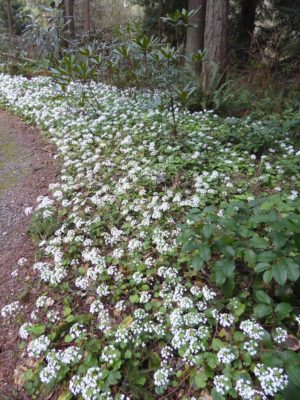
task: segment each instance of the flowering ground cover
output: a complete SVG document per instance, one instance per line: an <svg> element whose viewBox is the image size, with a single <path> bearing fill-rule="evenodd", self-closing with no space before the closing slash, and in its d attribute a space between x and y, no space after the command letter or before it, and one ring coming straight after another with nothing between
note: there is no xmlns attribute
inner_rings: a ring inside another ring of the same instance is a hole
<svg viewBox="0 0 300 400"><path fill-rule="evenodd" d="M247 119L222 119L210 111L191 114L178 108L176 112L177 128L174 134L172 114L154 105L151 93L130 93L106 85L92 84L87 88L73 82L64 92L51 78L33 78L11 77L1 74L0 79L0 103L45 130L57 149L61 167L60 180L51 185L52 197L38 197L36 208L23 210L32 218L30 231L37 244L37 262L32 266L42 284L30 321L24 321L19 331L26 356L37 361L24 374L26 388L34 399L58 389L62 399L186 399L211 398L218 400L234 398L251 399L288 398L286 394L296 390L299 382L299 357L296 352L299 320L295 287L300 276L299 265L299 161L300 153L291 134L279 129L270 146L266 139L269 125ZM2 309L2 317L9 318L22 311L22 305L16 300ZM83 92L86 102L84 108L78 100ZM97 101L97 110L91 105Z"/></svg>

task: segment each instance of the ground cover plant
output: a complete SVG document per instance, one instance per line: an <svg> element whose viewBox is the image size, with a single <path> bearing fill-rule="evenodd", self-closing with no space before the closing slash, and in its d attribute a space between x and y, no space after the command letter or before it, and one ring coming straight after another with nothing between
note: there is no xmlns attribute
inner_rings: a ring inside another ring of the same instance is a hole
<svg viewBox="0 0 300 400"><path fill-rule="evenodd" d="M19 332L26 358L32 359L24 373L24 385L32 399L38 399L55 392L60 399L183 399L289 399L298 397L300 380L299 349L299 242L300 237L299 164L300 149L292 128L274 129L274 136L270 132L270 121L264 122L233 118L222 119L211 110L192 114L174 104L171 110L155 105L153 92L117 89L111 86L89 82L87 86L72 82L63 89L49 77L28 79L0 74L0 103L30 122L42 127L56 146L61 164L61 176L51 186L52 196L38 198L36 208L24 210L32 220L30 231L38 246L37 262L32 266L40 283L40 296L29 320L23 322ZM2 318L12 318L22 310L22 304L16 301L1 309ZM80 104L78 93L85 93L85 105ZM21 259L18 268L23 268L26 261ZM97 98L97 108L90 106ZM177 126L174 133L174 112Z"/></svg>

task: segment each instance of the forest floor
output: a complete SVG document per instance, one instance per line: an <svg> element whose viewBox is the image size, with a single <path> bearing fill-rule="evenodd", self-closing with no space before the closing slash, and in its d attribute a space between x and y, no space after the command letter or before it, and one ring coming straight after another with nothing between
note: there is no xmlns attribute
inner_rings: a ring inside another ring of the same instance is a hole
<svg viewBox="0 0 300 400"><path fill-rule="evenodd" d="M35 290L30 284L31 265L35 257L35 248L28 234L28 228L31 219L25 214L24 209L35 205L37 196L44 195L48 192L48 184L54 181L57 171L53 158L53 149L38 130L27 126L14 116L5 111L0 110L0 272L1 276L0 283L0 309L12 299L22 299L22 303L29 308L35 297ZM0 319L0 399L8 398L12 399L14 395L13 383L17 379L14 372L22 351L18 349L18 335L17 324L5 323L5 319ZM18 261L23 257L28 260L23 268L17 267ZM18 275L17 279L11 275L14 270Z"/></svg>

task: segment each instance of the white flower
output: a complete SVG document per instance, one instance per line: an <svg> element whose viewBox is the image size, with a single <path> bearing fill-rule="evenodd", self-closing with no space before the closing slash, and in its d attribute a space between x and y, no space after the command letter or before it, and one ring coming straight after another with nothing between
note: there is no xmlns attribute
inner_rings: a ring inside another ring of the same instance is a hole
<svg viewBox="0 0 300 400"><path fill-rule="evenodd" d="M229 378L223 375L216 375L213 381L215 389L219 394L224 395L229 391L231 387L231 383Z"/></svg>
<svg viewBox="0 0 300 400"><path fill-rule="evenodd" d="M221 326L226 327L231 327L234 321L234 316L232 314L220 313L217 318Z"/></svg>
<svg viewBox="0 0 300 400"><path fill-rule="evenodd" d="M14 315L22 308L23 308L19 301L15 301L3 307L1 311L1 316L4 318Z"/></svg>
<svg viewBox="0 0 300 400"><path fill-rule="evenodd" d="M268 396L273 396L277 393L282 390L287 386L288 382L288 376L285 374L283 369L275 367L273 368L269 367L265 367L265 366L261 364L257 364L254 370L254 373L257 377L259 381L264 393Z"/></svg>
<svg viewBox="0 0 300 400"><path fill-rule="evenodd" d="M264 330L259 324L254 321L250 320L246 320L241 322L240 327L241 330L252 339L257 340L262 340L263 337L265 332L264 331Z"/></svg>
<svg viewBox="0 0 300 400"><path fill-rule="evenodd" d="M217 352L217 356L219 363L228 364L230 364L232 361L236 359L236 357L232 350L228 348L224 347L225 348L220 349L218 353Z"/></svg>
<svg viewBox="0 0 300 400"><path fill-rule="evenodd" d="M288 332L284 329L280 327L278 327L274 330L273 335L274 341L279 344L284 343L288 338Z"/></svg>
<svg viewBox="0 0 300 400"><path fill-rule="evenodd" d="M154 373L154 382L155 386L165 388L169 385L170 380L170 376L173 370L171 369L173 368L163 367L159 369Z"/></svg>
<svg viewBox="0 0 300 400"><path fill-rule="evenodd" d="M27 351L30 358L38 358L42 355L41 354L45 352L49 346L51 342L49 338L47 336L43 335L38 338L33 340L28 344Z"/></svg>

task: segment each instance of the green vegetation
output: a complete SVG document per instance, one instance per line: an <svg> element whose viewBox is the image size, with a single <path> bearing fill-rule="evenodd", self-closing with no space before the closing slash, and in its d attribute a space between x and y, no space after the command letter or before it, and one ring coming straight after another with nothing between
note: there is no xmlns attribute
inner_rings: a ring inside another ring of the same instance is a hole
<svg viewBox="0 0 300 400"><path fill-rule="evenodd" d="M126 400L271 399L298 400L300 393L300 359L299 355L300 213L299 191L300 149L299 79L297 75L299 35L298 19L299 7L294 2L264 1L135 1L115 4L125 23L120 25L116 13L113 26L97 29L100 14L91 15L92 7L104 6L102 2L84 0L72 10L73 1L51 3L44 17L36 17L19 38L32 45L27 53L11 52L3 64L0 79L0 104L47 131L49 139L57 146L61 167L60 179L50 186L51 195L39 198L36 206L25 210L28 215L34 212L29 230L37 246L38 261L33 265L41 288L30 318L20 328L21 343L30 364L22 376L24 387L32 398ZM1 315L7 319L21 310L21 302L15 301L2 309ZM75 18L79 9L84 13L82 24ZM197 30L204 16L204 31Z"/></svg>

